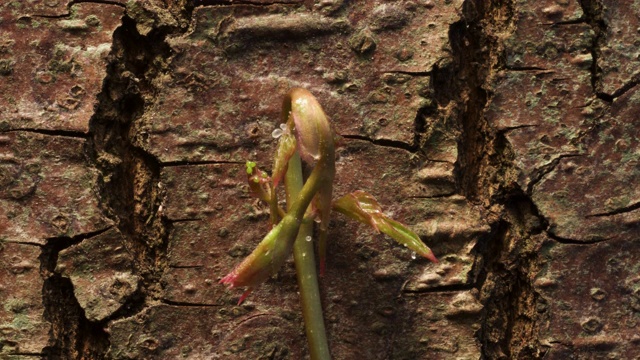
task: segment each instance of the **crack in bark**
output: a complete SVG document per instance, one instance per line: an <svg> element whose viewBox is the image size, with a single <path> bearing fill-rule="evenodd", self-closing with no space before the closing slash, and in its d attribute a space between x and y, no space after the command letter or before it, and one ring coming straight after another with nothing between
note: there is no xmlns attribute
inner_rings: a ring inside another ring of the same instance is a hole
<svg viewBox="0 0 640 360"><path fill-rule="evenodd" d="M20 356L39 357L41 358L47 355L44 353L39 353L21 352L12 352L14 353L9 353L6 355L15 356Z"/></svg>
<svg viewBox="0 0 640 360"><path fill-rule="evenodd" d="M460 184L463 194L472 201L478 200L483 195L478 192L478 185L482 164L487 153L487 147L493 137L483 116L483 112L488 100L488 94L483 87L489 69L482 66L487 63L485 50L479 48L482 29L477 25L470 25L479 19L463 17L462 21L450 25L449 36L454 58L453 63L440 67L436 67L433 72L434 89L448 89L440 94L436 93L436 97L441 107L446 107L452 100L457 104L456 115L460 120L459 125L460 134L458 142L458 155L455 172ZM470 1L465 1L463 7L473 7Z"/></svg>
<svg viewBox="0 0 640 360"><path fill-rule="evenodd" d="M88 3L111 5L119 6L125 8L126 8L126 5L116 1L102 0L74 0L69 3L69 7L75 4Z"/></svg>
<svg viewBox="0 0 640 360"><path fill-rule="evenodd" d="M167 219L168 222L173 223L192 222L196 222L205 220L202 218L179 218L177 219Z"/></svg>
<svg viewBox="0 0 640 360"><path fill-rule="evenodd" d="M44 135L52 136L56 136L77 138L86 139L88 138L88 134L79 131L67 130L38 129L34 128L17 128L15 129L0 131L0 135L1 134L16 132L25 132Z"/></svg>
<svg viewBox="0 0 640 360"><path fill-rule="evenodd" d="M142 312L147 306L147 301L145 294L140 290L142 289L137 289L136 291L127 297L125 302L120 308L110 315L98 323L103 327L106 327L109 323L115 320L127 318L132 317Z"/></svg>
<svg viewBox="0 0 640 360"><path fill-rule="evenodd" d="M539 214L535 204L521 191L510 195L502 202L505 207L500 222L496 224L490 238L494 240L478 249L484 256L478 282L485 308L485 321L480 332L483 345L483 357L487 359L541 359L546 351L537 340L537 312L536 305L540 297L533 286L531 274L539 272L538 254L544 238L539 235L546 225L546 220Z"/></svg>
<svg viewBox="0 0 640 360"><path fill-rule="evenodd" d="M386 71L381 71L380 73L381 75L388 74L400 74L414 76L419 77L430 76L432 75L432 71L416 71L396 70L388 70Z"/></svg>
<svg viewBox="0 0 640 360"><path fill-rule="evenodd" d="M445 198L453 196L458 194L456 192L452 192L450 193L440 194L428 196L422 196L418 195L414 196L408 196L409 199L430 199Z"/></svg>
<svg viewBox="0 0 640 360"><path fill-rule="evenodd" d="M300 1L293 0L291 1L273 1L266 3L257 1L245 0L194 0L194 6L232 6L239 5L262 6L285 5L299 5Z"/></svg>
<svg viewBox="0 0 640 360"><path fill-rule="evenodd" d="M604 217L616 215L620 214L634 211L640 209L640 202L639 202L623 207L606 212L599 213L587 215L586 217Z"/></svg>
<svg viewBox="0 0 640 360"><path fill-rule="evenodd" d="M526 193L530 196L533 194L534 187L541 181L542 181L547 174L551 173L555 169L562 159L567 158L583 156L583 154L561 154L550 162L532 171L532 179L527 185Z"/></svg>
<svg viewBox="0 0 640 360"><path fill-rule="evenodd" d="M541 74L555 73L555 71L550 69L540 67L530 66L529 67L525 66L520 67L516 66L506 66L505 68L506 70L515 72L522 71L526 72L527 71L532 71L537 72Z"/></svg>
<svg viewBox="0 0 640 360"><path fill-rule="evenodd" d="M404 294L416 294L439 293L448 293L455 292L468 291L476 288L476 284L471 283L467 284L462 284L444 285L430 288L422 289L410 290L406 289L406 285L408 281L401 287L401 292Z"/></svg>
<svg viewBox="0 0 640 360"><path fill-rule="evenodd" d="M63 250L80 243L85 240L99 235L109 230L111 226L91 233L80 234L73 237L56 237L47 239L46 244L42 246L42 251L39 258L41 275L44 279L43 292L44 318L50 322L52 326L49 345L42 350L47 359L67 359L84 357L90 359L103 357L109 345L108 335L99 324L92 322L87 319L83 310L75 297L71 280L63 277L55 271L59 253Z"/></svg>
<svg viewBox="0 0 640 360"><path fill-rule="evenodd" d="M6 243L23 245L39 247L42 247L42 244L33 242L21 241L17 241L2 239L1 241L0 239L0 244Z"/></svg>
<svg viewBox="0 0 640 360"><path fill-rule="evenodd" d="M70 1L67 5L67 13L55 15L35 14L31 14L26 16L22 16L18 18L18 20L27 19L31 17L43 18L48 19L61 19L68 18L72 15L71 8L74 4L89 3L102 4L109 5L113 5L121 7L126 8L126 5L115 1L103 0L76 0Z"/></svg>
<svg viewBox="0 0 640 360"><path fill-rule="evenodd" d="M580 18L569 20L565 20L556 22L548 23L542 23L542 25L551 26L553 27L558 26L569 25L584 24L586 23L586 19L584 17L580 17Z"/></svg>
<svg viewBox="0 0 640 360"><path fill-rule="evenodd" d="M595 34L594 40L590 50L592 56L591 75L591 80L592 88L597 97L605 101L609 102L612 100L610 96L598 90L602 87L601 82L601 70L598 66L598 61L600 58L601 49L600 48L606 33L607 26L603 18L603 6L600 0L580 0L579 3L583 10L585 22L591 27Z"/></svg>
<svg viewBox="0 0 640 360"><path fill-rule="evenodd" d="M594 244L607 241L612 239L616 237L610 237L593 240L580 240L569 238L561 237L557 235L547 228L545 231L547 236L557 242L562 244L579 245L587 245Z"/></svg>
<svg viewBox="0 0 640 360"><path fill-rule="evenodd" d="M88 233L79 234L72 237L64 236L47 238L44 245L34 244L42 248L42 252L39 258L40 262L40 272L44 279L54 275L58 275L55 270L59 253L64 250L80 243L88 239L92 238L108 231L113 226L108 226L108 227Z"/></svg>
<svg viewBox="0 0 640 360"><path fill-rule="evenodd" d="M103 327L114 320L132 316L142 311L147 305L147 295L160 298L160 277L166 266L165 256L171 224L159 211L164 194L159 186L161 163L136 143L136 126L150 98L145 96L153 93L153 79L164 70L160 66L170 58L171 52L164 38L172 32L186 31L186 28L159 26L145 37L138 33L135 20L125 16L121 25L114 33L113 43L102 91L98 96L98 104L90 121L88 134L72 131L37 129L20 129L11 131L25 131L56 136L71 136L86 139L86 149L90 161L100 173L98 187L101 197L101 204L123 235L129 252L134 256L136 270L143 279L141 288L135 293L115 312L100 322L88 321L82 308L75 297L72 282L54 271L60 251L106 231L108 228L87 234L47 239L40 257L42 275L45 279L43 290L44 317L52 324L50 344L43 352L48 359L104 359L110 345L109 336ZM96 3L112 4L109 0ZM70 5L85 1L74 1Z"/></svg>
<svg viewBox="0 0 640 360"><path fill-rule="evenodd" d="M598 93L597 96L601 99L608 102L613 102L617 98L621 96L627 92L631 90L639 84L640 84L640 73L637 73L632 76L631 80L626 83L620 88L615 91L611 94L602 93Z"/></svg>
<svg viewBox="0 0 640 360"><path fill-rule="evenodd" d="M502 129L497 132L497 135L504 135L509 132L520 129L533 127L537 127L540 125L534 124L523 124L521 125L513 126Z"/></svg>
<svg viewBox="0 0 640 360"><path fill-rule="evenodd" d="M419 154L423 155L422 147L424 146L422 139L422 136L426 128L426 117L431 113L435 111L435 106L426 106L419 109L418 110L415 117L413 127L414 138L412 144L401 141L389 139L374 139L367 136L356 134L341 134L342 138L357 140L366 141L379 146L387 147L404 150L414 154L421 153Z"/></svg>
<svg viewBox="0 0 640 360"><path fill-rule="evenodd" d="M43 303L45 307L44 318L52 324L50 344L42 350L46 358L54 360L77 359L103 359L109 345L109 336L101 325L87 320L84 312L74 295L73 286L70 280L56 274L45 280L43 288Z"/></svg>
<svg viewBox="0 0 640 360"><path fill-rule="evenodd" d="M182 302L174 301L166 299L162 299L161 302L168 305L180 307L221 307L225 305L208 304L198 303Z"/></svg>
<svg viewBox="0 0 640 360"><path fill-rule="evenodd" d="M195 269L204 268L204 265L170 265L167 267L171 268L176 269Z"/></svg>
<svg viewBox="0 0 640 360"><path fill-rule="evenodd" d="M392 140L388 139L373 139L369 137L361 135L349 134L347 135L342 135L343 138L357 140L366 141L378 146L394 148L403 150L414 153L417 149L416 145L411 145L401 141Z"/></svg>
<svg viewBox="0 0 640 360"><path fill-rule="evenodd" d="M246 162L236 161L230 161L214 160L192 161L176 161L160 162L160 167L170 167L189 166L208 165L225 164L244 165Z"/></svg>
<svg viewBox="0 0 640 360"><path fill-rule="evenodd" d="M640 73L634 74L629 81L612 93L606 93L600 90L603 87L601 83L602 79L601 70L598 66L598 61L601 56L601 47L605 39L608 27L604 19L605 6L603 5L602 0L580 0L579 2L585 15L583 21L591 26L595 34L594 41L592 45L591 52L593 63L591 67L592 79L592 86L597 98L610 103L616 98L621 96L639 84L640 84Z"/></svg>
<svg viewBox="0 0 640 360"><path fill-rule="evenodd" d="M166 265L165 254L172 223L164 218L161 209L165 190L159 186L162 164L138 143L137 129L145 109L153 99L154 90L153 79L161 75L172 53L165 39L170 33L186 30L159 26L145 36L137 32L135 19L125 17L121 26L114 34L114 46L103 91L99 98L98 110L90 123L91 138L88 147L92 158L101 175L101 194L108 211L123 235L129 251L134 257L135 267L142 277L141 295L160 298L159 279ZM134 297L133 302L122 307L135 310L122 311L109 319L114 319L120 316L130 316L142 310L144 301ZM114 163L102 159L118 158Z"/></svg>
<svg viewBox="0 0 640 360"><path fill-rule="evenodd" d="M461 21L451 26L449 35L454 59L453 64L436 69L433 76L438 89L449 89L449 94L436 94L442 108L452 101L457 102L461 136L458 142L459 155L456 165L456 172L462 192L469 200L485 204L487 221L492 229L490 235L478 242L474 251L478 254L474 266L475 285L480 292L484 310L478 335L482 357L486 359L530 359L541 358L545 352L537 339L537 319L536 304L539 298L531 279L539 268L538 255L546 223L531 200L514 181L514 155L503 131L493 129L483 114L492 96L491 90L495 71L553 71L540 68L507 68L503 41L514 31L517 18L515 1L499 1L479 2L467 0L463 5Z"/></svg>
<svg viewBox="0 0 640 360"><path fill-rule="evenodd" d="M131 134L136 122L144 111L145 103L143 95L151 86L150 79L158 70L150 66L156 57L168 58L168 46L164 42L164 34L151 34L146 38L138 34L133 20L125 17L121 26L114 34L114 42L111 61L96 115L92 119L90 124L91 140L89 146L89 151L101 175L101 193L104 203L123 236L130 252L134 255L136 267L142 274L145 289L149 289L158 276L158 269L154 267L163 250L168 232L161 219L156 216L161 202L162 194L158 187L160 167L158 161L135 144L135 140ZM99 161L103 154L114 155L119 159L117 165L105 164ZM107 93L117 94L118 98L112 100ZM131 78L145 80L135 82Z"/></svg>

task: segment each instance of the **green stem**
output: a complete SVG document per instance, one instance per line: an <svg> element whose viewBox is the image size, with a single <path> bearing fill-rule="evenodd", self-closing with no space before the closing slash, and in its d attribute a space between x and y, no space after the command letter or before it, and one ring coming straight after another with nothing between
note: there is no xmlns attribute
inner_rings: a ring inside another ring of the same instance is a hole
<svg viewBox="0 0 640 360"><path fill-rule="evenodd" d="M330 360L331 358L327 341L320 297L313 245L313 242L305 240L312 235L313 222L307 220L302 222L293 249L294 257L301 300L301 304L310 353L312 360ZM303 181L300 156L296 152L288 164L288 168L285 178L285 183L287 199L287 204L295 204L315 193L317 187L315 183L319 183L318 175L322 172L322 164L317 164L303 191ZM295 209L300 218L300 209ZM308 200L302 202L308 204Z"/></svg>

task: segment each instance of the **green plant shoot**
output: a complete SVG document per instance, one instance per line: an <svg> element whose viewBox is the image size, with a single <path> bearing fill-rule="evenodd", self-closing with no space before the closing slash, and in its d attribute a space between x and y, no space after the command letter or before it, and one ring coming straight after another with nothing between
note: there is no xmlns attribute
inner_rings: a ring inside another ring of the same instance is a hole
<svg viewBox="0 0 640 360"><path fill-rule="evenodd" d="M335 144L337 138L322 108L314 96L305 89L294 88L285 97L283 103L281 134L275 156L271 176L258 168L255 162L247 161L246 169L250 190L255 196L269 205L272 228L251 254L247 257L219 282L232 288L241 287L247 288L237 303L242 303L251 292L279 270L293 251L300 290L303 315L312 360L331 359L325 332L319 293L313 245L305 239L311 238L313 219L319 220L318 248L321 275L324 271L330 214L334 210L370 226L376 231L384 233L428 260L438 262L433 253L409 228L385 215L374 197L363 191L355 191L332 202L333 182L335 175ZM279 207L276 190L284 178L287 207L286 211ZM301 162L313 168L308 178L304 182Z"/></svg>

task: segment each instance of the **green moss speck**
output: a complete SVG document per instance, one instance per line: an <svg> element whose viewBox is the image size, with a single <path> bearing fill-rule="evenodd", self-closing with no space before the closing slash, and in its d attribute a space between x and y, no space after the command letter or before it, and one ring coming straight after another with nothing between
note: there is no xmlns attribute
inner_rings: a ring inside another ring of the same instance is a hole
<svg viewBox="0 0 640 360"><path fill-rule="evenodd" d="M20 313L24 312L24 310L28 308L28 304L21 299L14 298L10 298L5 301L4 307L5 311L15 313Z"/></svg>

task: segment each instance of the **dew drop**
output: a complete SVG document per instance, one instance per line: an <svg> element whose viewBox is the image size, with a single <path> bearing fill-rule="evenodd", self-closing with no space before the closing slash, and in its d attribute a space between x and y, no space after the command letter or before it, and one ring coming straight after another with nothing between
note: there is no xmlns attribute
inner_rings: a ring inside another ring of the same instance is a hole
<svg viewBox="0 0 640 360"><path fill-rule="evenodd" d="M305 240L308 242L310 242L312 239L312 237L310 236L306 236Z"/></svg>
<svg viewBox="0 0 640 360"><path fill-rule="evenodd" d="M283 135L283 130L279 128L274 130L273 130L272 134L271 134L274 139L276 139Z"/></svg>
<svg viewBox="0 0 640 360"><path fill-rule="evenodd" d="M279 126L281 130L286 131L287 129L287 124L285 123L281 123Z"/></svg>
<svg viewBox="0 0 640 360"><path fill-rule="evenodd" d="M414 259L415 261L416 257L416 252L412 252L411 255L411 259Z"/></svg>

